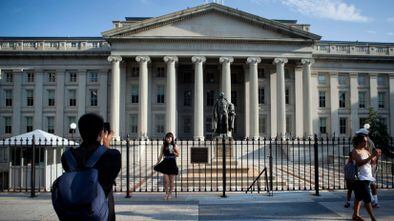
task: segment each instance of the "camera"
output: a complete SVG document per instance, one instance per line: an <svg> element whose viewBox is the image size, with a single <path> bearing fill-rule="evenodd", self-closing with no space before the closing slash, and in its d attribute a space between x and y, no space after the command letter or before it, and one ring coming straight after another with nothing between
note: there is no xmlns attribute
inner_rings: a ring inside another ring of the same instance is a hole
<svg viewBox="0 0 394 221"><path fill-rule="evenodd" d="M104 132L108 132L108 134L111 130L110 123L109 122L105 122L104 125Z"/></svg>

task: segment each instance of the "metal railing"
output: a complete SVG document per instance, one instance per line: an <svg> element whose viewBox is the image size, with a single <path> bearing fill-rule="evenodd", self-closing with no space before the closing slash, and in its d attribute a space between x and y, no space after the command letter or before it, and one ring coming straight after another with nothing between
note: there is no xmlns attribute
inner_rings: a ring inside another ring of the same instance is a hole
<svg viewBox="0 0 394 221"><path fill-rule="evenodd" d="M223 192L224 197L227 192L244 192L250 187L249 191L316 191L317 196L320 190L330 190L345 189L345 183L343 169L352 146L350 138L314 138L271 139L265 138L257 140L239 140L219 139L199 141L191 140L176 140L177 145L180 151L180 155L177 159L179 170L175 186L177 192ZM78 146L78 141L70 143L59 140L38 140L34 142L30 139L0 141L0 191L19 192L30 192L33 197L38 192L49 191L54 180L63 173L60 157L65 149ZM114 141L111 147L120 151L122 162L121 170L116 180L115 192L126 192L126 197L130 197L132 192L164 192L163 176L153 170L163 144L163 140L141 140L128 138ZM378 167L377 182L379 188L394 188L394 177L393 173L394 165L392 156L384 154L379 161ZM253 183L265 168L267 178ZM389 146L384 153L393 153L393 138Z"/></svg>

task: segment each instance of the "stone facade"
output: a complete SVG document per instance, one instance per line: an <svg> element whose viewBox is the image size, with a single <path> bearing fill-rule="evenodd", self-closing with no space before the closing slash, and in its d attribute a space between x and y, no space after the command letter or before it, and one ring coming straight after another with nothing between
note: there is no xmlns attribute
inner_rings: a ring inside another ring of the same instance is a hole
<svg viewBox="0 0 394 221"><path fill-rule="evenodd" d="M69 125L85 112L97 112L108 120L118 136L161 138L166 131L174 131L179 138L205 139L212 136L212 113L213 105L220 91L236 105L236 129L232 135L236 138L250 138L284 136L308 136L315 133L331 136L350 136L361 126L370 106L377 110L394 137L394 44L353 42L320 41L320 36L309 32L309 26L298 24L294 21L269 20L215 3L212 3L154 18L128 18L124 21L115 21L113 29L102 33L104 37L78 38L58 38L0 37L0 137L8 137L34 129L42 129L66 137L71 137Z"/></svg>

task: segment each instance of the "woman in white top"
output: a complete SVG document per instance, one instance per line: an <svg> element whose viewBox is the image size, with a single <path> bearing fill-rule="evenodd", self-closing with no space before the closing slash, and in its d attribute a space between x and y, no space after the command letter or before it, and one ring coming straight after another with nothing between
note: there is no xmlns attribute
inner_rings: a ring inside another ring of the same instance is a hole
<svg viewBox="0 0 394 221"><path fill-rule="evenodd" d="M375 149L375 151L372 151L372 155L368 150L368 146L367 145L368 141L366 136L361 134L357 134L353 139L353 144L352 157L357 167L358 171L358 178L355 182L355 187L354 191L355 193L355 197L354 210L352 220L364 220L359 216L361 201L365 201L364 202L366 209L372 220L376 220L372 210L370 190L370 182L376 181L372 173L371 160L381 155L381 151L379 149Z"/></svg>

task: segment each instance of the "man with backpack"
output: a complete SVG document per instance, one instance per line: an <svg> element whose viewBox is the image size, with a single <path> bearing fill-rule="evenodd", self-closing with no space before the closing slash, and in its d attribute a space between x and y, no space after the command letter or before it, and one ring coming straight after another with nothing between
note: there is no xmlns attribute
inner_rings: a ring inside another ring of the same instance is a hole
<svg viewBox="0 0 394 221"><path fill-rule="evenodd" d="M114 201L112 190L115 180L120 170L121 164L121 156L119 151L114 149L110 149L110 142L112 138L112 131L104 131L104 122L102 117L93 113L87 113L80 118L78 122L78 127L82 140L82 144L76 149L71 148L64 152L61 159L65 173L54 182L52 192L52 201L56 212L60 220L115 220Z"/></svg>

